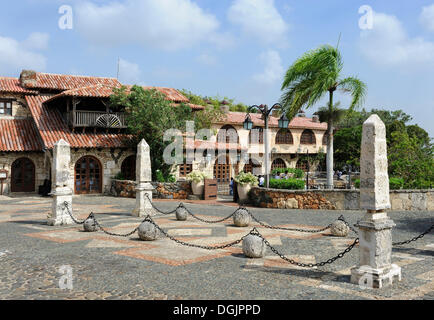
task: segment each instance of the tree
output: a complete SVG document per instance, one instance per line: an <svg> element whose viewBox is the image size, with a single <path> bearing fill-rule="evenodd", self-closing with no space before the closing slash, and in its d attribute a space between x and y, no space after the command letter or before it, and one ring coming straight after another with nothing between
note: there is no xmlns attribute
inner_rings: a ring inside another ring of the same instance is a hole
<svg viewBox="0 0 434 320"><path fill-rule="evenodd" d="M164 132L168 129L174 128L181 130L185 129L185 121L193 118L191 108L183 104L174 107L171 101L167 100L164 94L154 89L146 90L142 87L138 86L133 86L128 93L126 86L119 89L114 89L114 94L110 97L111 105L114 107L122 106L128 115L126 120L129 133L133 135L132 142L134 146L143 138L149 144L153 179L156 180L157 170L160 170L165 178L169 176L171 165L165 163L163 159L163 151L170 142L163 141Z"/></svg>
<svg viewBox="0 0 434 320"><path fill-rule="evenodd" d="M281 88L284 92L281 98L281 103L286 112L289 119L292 119L303 107L310 108L328 93L329 97L328 107L329 114L333 114L333 96L335 91L338 90L352 95L352 100L349 110L352 110L362 104L366 91L366 85L356 77L341 78L341 73L343 66L342 58L338 49L328 45L324 45L314 50L307 52L298 59L288 68ZM327 131L327 185L333 188L333 117L329 117Z"/></svg>

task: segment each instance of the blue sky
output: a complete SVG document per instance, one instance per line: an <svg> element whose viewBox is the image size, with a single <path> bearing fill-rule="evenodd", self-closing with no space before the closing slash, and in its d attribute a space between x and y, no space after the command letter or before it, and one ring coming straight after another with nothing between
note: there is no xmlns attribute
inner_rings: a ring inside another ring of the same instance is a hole
<svg viewBox="0 0 434 320"><path fill-rule="evenodd" d="M225 96L247 104L272 104L278 101L281 94L280 88L284 73L296 58L306 51L324 44L336 45L340 33L342 34L339 46L344 59L343 76L356 75L368 85L368 93L364 104L364 108L402 109L413 116L413 123L418 123L434 137L434 1L409 0L405 1L305 0L301 1L267 0L138 0L112 1L23 0L19 1L4 1L0 15L0 76L18 76L23 67L45 72L116 77L118 57L120 61L119 79L123 82L187 89L202 95ZM59 29L59 9L63 4L72 7L72 29ZM372 28L361 30L358 20L364 15L358 12L362 4L372 7ZM342 107L348 107L349 97L338 95ZM315 105L308 114L317 110Z"/></svg>

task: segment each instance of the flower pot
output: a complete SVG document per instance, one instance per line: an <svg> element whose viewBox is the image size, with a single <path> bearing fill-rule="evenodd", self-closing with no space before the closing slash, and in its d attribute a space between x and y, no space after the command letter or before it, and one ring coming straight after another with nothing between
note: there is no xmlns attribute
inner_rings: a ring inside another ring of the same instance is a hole
<svg viewBox="0 0 434 320"><path fill-rule="evenodd" d="M203 180L199 182L196 182L192 181L191 184L193 194L197 196L202 196L204 189L204 182Z"/></svg>
<svg viewBox="0 0 434 320"><path fill-rule="evenodd" d="M243 201L248 199L248 193L252 187L250 183L243 185L237 184L237 188L239 199Z"/></svg>

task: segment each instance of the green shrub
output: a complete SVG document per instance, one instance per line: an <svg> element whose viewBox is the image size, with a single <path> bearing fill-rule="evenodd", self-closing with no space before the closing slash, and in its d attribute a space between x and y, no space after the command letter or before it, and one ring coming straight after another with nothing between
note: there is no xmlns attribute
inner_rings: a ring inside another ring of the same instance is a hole
<svg viewBox="0 0 434 320"><path fill-rule="evenodd" d="M156 177L158 182L165 182L165 180L162 172L160 171L162 170L156 170Z"/></svg>
<svg viewBox="0 0 434 320"><path fill-rule="evenodd" d="M404 185L404 179L402 178L396 178L392 177L390 178L389 179L389 189L391 190L402 189Z"/></svg>
<svg viewBox="0 0 434 320"><path fill-rule="evenodd" d="M360 179L356 179L355 178L354 183L355 188L359 189L360 187Z"/></svg>
<svg viewBox="0 0 434 320"><path fill-rule="evenodd" d="M113 179L118 180L125 180L125 177L124 177L122 172L119 171L113 178Z"/></svg>
<svg viewBox="0 0 434 320"><path fill-rule="evenodd" d="M193 171L187 175L187 179L194 182L200 182L204 180L204 179L208 179L210 178L209 175L203 172L197 171Z"/></svg>
<svg viewBox="0 0 434 320"><path fill-rule="evenodd" d="M253 186L257 186L258 184L258 178L251 173L240 172L234 179L235 181L236 182L242 186L243 186L250 183Z"/></svg>
<svg viewBox="0 0 434 320"><path fill-rule="evenodd" d="M277 174L285 173L286 171L293 174L293 178L299 179L304 177L304 171L300 169L296 168L276 168L271 171L271 175L274 176Z"/></svg>
<svg viewBox="0 0 434 320"><path fill-rule="evenodd" d="M269 184L270 188L281 189L300 190L305 188L305 181L303 180L295 179L291 178L289 179L270 179L270 180Z"/></svg>

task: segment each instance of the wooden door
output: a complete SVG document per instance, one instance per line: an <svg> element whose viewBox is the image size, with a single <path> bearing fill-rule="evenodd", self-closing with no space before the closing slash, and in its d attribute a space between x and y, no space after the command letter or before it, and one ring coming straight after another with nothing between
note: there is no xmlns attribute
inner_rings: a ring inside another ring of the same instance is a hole
<svg viewBox="0 0 434 320"><path fill-rule="evenodd" d="M30 159L26 158L19 158L13 162L11 170L11 192L35 192L35 167L33 163Z"/></svg>
<svg viewBox="0 0 434 320"><path fill-rule="evenodd" d="M229 182L231 177L231 165L229 162L229 157L226 157L226 163L220 163L219 159L221 158L216 159L214 166L214 178L220 183L225 182Z"/></svg>
<svg viewBox="0 0 434 320"><path fill-rule="evenodd" d="M102 174L101 165L99 161L95 158L91 156L85 156L78 160L75 166L75 194L83 194L102 193Z"/></svg>

